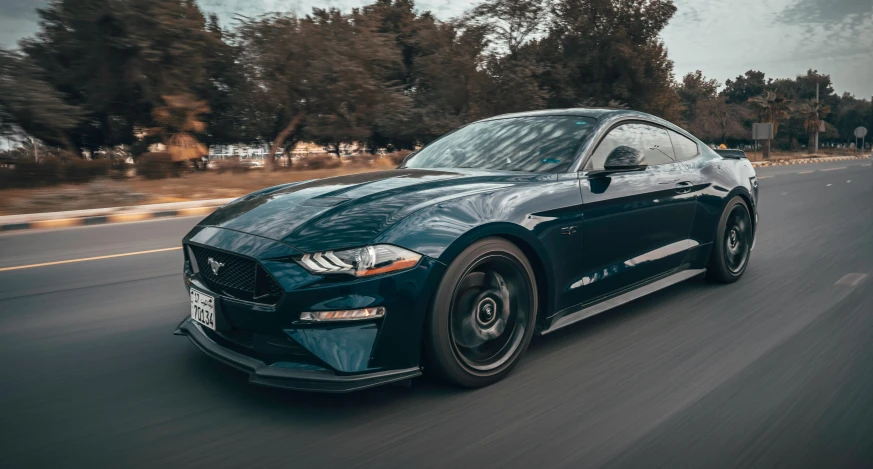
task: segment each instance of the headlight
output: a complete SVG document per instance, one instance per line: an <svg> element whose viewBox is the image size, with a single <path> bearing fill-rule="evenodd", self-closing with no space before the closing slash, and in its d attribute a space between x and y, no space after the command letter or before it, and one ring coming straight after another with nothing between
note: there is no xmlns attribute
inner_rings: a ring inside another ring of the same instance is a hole
<svg viewBox="0 0 873 469"><path fill-rule="evenodd" d="M318 274L349 274L359 277L363 277L404 270L414 267L422 256L417 253L391 245L376 245L340 251L329 251L303 255L297 262L309 271Z"/></svg>

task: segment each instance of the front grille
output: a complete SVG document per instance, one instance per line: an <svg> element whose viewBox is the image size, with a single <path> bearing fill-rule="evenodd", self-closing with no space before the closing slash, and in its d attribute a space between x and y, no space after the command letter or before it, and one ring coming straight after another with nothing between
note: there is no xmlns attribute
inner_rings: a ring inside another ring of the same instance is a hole
<svg viewBox="0 0 873 469"><path fill-rule="evenodd" d="M275 304L281 297L283 291L276 281L254 260L222 251L191 245L192 251L201 277L210 289L234 298L266 304ZM218 273L213 268L213 264L218 266Z"/></svg>

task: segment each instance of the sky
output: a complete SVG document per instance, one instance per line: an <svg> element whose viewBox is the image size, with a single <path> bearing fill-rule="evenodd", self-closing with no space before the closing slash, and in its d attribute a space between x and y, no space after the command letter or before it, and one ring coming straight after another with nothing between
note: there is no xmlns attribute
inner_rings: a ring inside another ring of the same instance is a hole
<svg viewBox="0 0 873 469"><path fill-rule="evenodd" d="M759 70L774 78L792 78L811 69L830 74L838 94L847 91L860 98L873 96L873 0L673 0L679 10L662 33L678 80L686 73L701 69L708 78L716 78L722 83L752 69ZM314 6L333 6L346 9L371 3L363 0L198 0L204 10L217 13L225 25L230 25L235 14L254 15L271 11L289 11L304 15ZM14 48L18 40L35 32L38 28L35 8L46 4L48 0L0 0L0 47ZM458 16L477 2L473 0L417 0L417 9L432 11L438 18L447 19Z"/></svg>

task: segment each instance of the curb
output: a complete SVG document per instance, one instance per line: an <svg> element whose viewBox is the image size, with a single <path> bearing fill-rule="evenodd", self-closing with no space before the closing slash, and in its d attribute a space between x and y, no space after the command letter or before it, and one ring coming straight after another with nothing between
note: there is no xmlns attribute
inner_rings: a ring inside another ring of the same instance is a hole
<svg viewBox="0 0 873 469"><path fill-rule="evenodd" d="M800 164L821 163L840 161L858 160L871 158L868 156L855 157L851 156L847 156L845 157L808 158L791 160L763 161L759 161L751 162L754 167L763 167L776 166Z"/></svg>
<svg viewBox="0 0 873 469"><path fill-rule="evenodd" d="M210 214L233 199L221 199L198 202L191 202L123 207L116 207L103 209L79 211L29 214L22 215L0 216L0 232L6 232L28 230L88 226L141 221L154 219L193 216L205 216ZM87 216L74 216L82 212L88 212Z"/></svg>

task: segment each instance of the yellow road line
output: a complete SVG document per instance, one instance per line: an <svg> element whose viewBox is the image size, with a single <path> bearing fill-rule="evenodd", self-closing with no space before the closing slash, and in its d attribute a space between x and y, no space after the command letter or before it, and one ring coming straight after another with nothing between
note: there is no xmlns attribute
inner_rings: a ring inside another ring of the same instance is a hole
<svg viewBox="0 0 873 469"><path fill-rule="evenodd" d="M0 272L26 269L49 266L74 263L107 259L155 253L179 250L183 249L180 247L174 247L170 248L166 248L151 250L126 253L93 257L68 260L50 262L34 264L0 268Z"/></svg>

